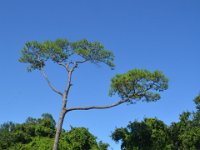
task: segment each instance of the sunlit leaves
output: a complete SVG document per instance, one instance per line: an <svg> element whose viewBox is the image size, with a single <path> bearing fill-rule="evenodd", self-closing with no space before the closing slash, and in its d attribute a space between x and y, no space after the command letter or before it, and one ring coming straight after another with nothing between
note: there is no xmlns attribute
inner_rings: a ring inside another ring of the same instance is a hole
<svg viewBox="0 0 200 150"><path fill-rule="evenodd" d="M2 149L11 150L50 150L52 149L53 141L55 134L55 122L52 116L53 115L47 114L49 113L44 113L41 118L36 118L28 117L25 123L20 124L16 124L11 122L5 123L0 126L0 150ZM108 144L101 142L98 143L95 136L90 133L88 129L84 128L71 128L71 130L69 131L62 130L61 138L60 142L59 147L60 150L107 150L108 146Z"/></svg>
<svg viewBox="0 0 200 150"><path fill-rule="evenodd" d="M73 42L69 42L68 40L64 39L58 39L54 41L47 40L49 41L40 42L36 41L27 42L21 52L21 57L19 60L20 62L29 64L28 71L31 71L36 69L40 69L45 66L47 61L50 60L57 64L61 63L66 64L70 62L83 62L88 61L95 64L102 63L106 64L107 65L112 68L114 67L113 60L114 62L114 57L113 53L109 51L104 49L104 47L101 43L97 42L90 42L84 39L79 41Z"/></svg>
<svg viewBox="0 0 200 150"><path fill-rule="evenodd" d="M111 86L109 94L112 95L116 93L117 94L123 99L130 99L130 101L136 99L142 99L146 101L155 101L161 98L158 92L166 90L168 87L168 79L161 73L163 72L157 71L151 72L147 70L143 70L135 69L124 74L116 75L111 81Z"/></svg>
<svg viewBox="0 0 200 150"><path fill-rule="evenodd" d="M89 129L83 128L74 128L72 127L70 131L66 133L63 139L62 140L66 141L65 144L66 149L65 147L64 149L75 150L97 150L98 148L97 142L96 141L96 137L91 134L88 130ZM64 145L63 146L64 148Z"/></svg>
<svg viewBox="0 0 200 150"><path fill-rule="evenodd" d="M105 50L103 45L99 42L90 42L85 39L72 43L73 50L74 48L75 50L75 52L86 60L87 60L93 63L97 63L102 62L106 64L112 68L116 65L113 64L114 58L114 57L113 53L107 50Z"/></svg>

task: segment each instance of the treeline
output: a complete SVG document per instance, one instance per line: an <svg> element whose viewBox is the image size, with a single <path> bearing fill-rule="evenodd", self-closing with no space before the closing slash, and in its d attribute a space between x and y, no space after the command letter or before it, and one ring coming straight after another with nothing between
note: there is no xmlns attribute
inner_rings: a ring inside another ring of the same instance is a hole
<svg viewBox="0 0 200 150"><path fill-rule="evenodd" d="M21 124L16 124L12 122L5 123L0 126L0 150L5 150L3 149L10 150L51 150L52 148L56 129L55 126L56 124L52 116L52 115L46 113L42 115L42 117L38 119L32 118L31 117L27 118L26 122ZM59 150L107 150L107 149L109 145L100 141L101 142L97 142L97 138L88 131L88 129L84 128L74 128L72 126L70 131L68 131L62 130L59 146Z"/></svg>
<svg viewBox="0 0 200 150"><path fill-rule="evenodd" d="M118 128L113 132L112 136L113 140L117 142L121 141L121 149L124 150L200 150L200 95L199 94L194 100L197 110L196 112L184 112L181 114L178 122L174 122L169 126L166 125L163 121L159 120L156 118L146 118L142 121L138 122L138 121L131 122L124 128Z"/></svg>
<svg viewBox="0 0 200 150"><path fill-rule="evenodd" d="M197 110L194 112L183 112L180 116L179 121L171 123L171 125L167 125L162 121L156 118L146 118L142 121L135 121L131 122L124 128L116 128L112 135L111 134L112 139L118 143L120 140L121 148L123 150L200 150L200 95L194 99ZM53 118L50 114L43 114L41 118L37 119L29 117L24 123L20 124L16 124L11 122L5 123L0 126L0 150L6 149L7 150L51 150L55 134L55 122ZM93 135L85 128L73 128L69 131L62 130L59 146L59 150L107 150L109 146L108 144L101 142L97 142L97 138Z"/></svg>

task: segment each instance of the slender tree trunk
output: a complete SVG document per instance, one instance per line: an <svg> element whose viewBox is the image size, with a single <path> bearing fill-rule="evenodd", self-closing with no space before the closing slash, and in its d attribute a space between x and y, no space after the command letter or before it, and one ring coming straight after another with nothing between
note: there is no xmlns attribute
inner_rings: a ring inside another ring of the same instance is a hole
<svg viewBox="0 0 200 150"><path fill-rule="evenodd" d="M62 131L62 127L65 115L66 115L66 112L64 108L62 108L60 114L58 124L57 126L56 133L54 141L53 150L58 150L59 141L61 132Z"/></svg>
<svg viewBox="0 0 200 150"><path fill-rule="evenodd" d="M58 150L60 136L62 129L63 122L66 114L66 110L67 100L66 100L68 93L64 93L63 96L62 102L62 106L60 114L58 123L56 131L56 133L54 141L53 150Z"/></svg>
<svg viewBox="0 0 200 150"><path fill-rule="evenodd" d="M53 150L58 150L60 136L62 129L63 122L67 111L66 112L67 101L68 95L71 85L71 76L73 71L76 66L76 65L71 69L73 70L69 71L68 76L68 80L66 88L64 94L63 92L62 102L62 106L59 119L56 131L56 133L54 141Z"/></svg>

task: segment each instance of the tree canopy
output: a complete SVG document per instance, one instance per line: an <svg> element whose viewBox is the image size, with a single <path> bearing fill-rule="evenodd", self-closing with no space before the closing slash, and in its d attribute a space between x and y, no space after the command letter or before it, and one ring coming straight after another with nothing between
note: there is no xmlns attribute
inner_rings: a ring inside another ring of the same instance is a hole
<svg viewBox="0 0 200 150"><path fill-rule="evenodd" d="M163 72L157 71L151 72L147 70L143 70L135 69L133 70L131 70L124 74L118 74L114 77L112 78L111 82L110 95L112 95L116 93L123 99L129 99L131 103L132 101L130 100L142 99L145 101L155 101L159 99L160 99L160 97L159 93L155 93L155 91L163 91L167 89L168 87L168 79L161 73Z"/></svg>
<svg viewBox="0 0 200 150"><path fill-rule="evenodd" d="M0 128L0 149L15 150L51 150L52 148L53 143L53 139L55 135L55 122L52 116L52 115L45 113L46 114L42 114L42 117L37 119L36 118L28 117L26 121L25 122L21 124L17 124L12 122L8 122L1 125ZM82 127L78 128L73 127L68 131L62 130L60 143L59 148L61 150L107 150L107 149L109 145L100 141L101 142L97 142L97 138L92 134L90 133L88 129Z"/></svg>
<svg viewBox="0 0 200 150"><path fill-rule="evenodd" d="M37 69L40 69L46 65L46 61L50 60L57 64L61 65L65 65L68 63L82 63L88 61L95 64L102 63L106 64L107 65L112 68L115 66L113 62L114 58L114 56L112 52L104 49L104 46L99 42L89 42L89 41L85 39L74 42L69 42L68 40L64 39L58 39L54 41L49 40L44 42L32 41L25 43L25 45L22 51L21 50L22 56L20 59L20 62L26 63L30 64L29 65L27 69L30 71Z"/></svg>
<svg viewBox="0 0 200 150"><path fill-rule="evenodd" d="M171 125L166 125L163 121L159 120L156 118L146 118L142 121L135 121L131 122L124 128L116 128L116 129L112 134L112 139L117 142L121 141L121 149L124 150L180 150L199 150L200 148L200 121L199 98L199 94L194 100L195 103L197 107L197 111L195 112L184 112L180 114L180 117L178 122L172 122Z"/></svg>

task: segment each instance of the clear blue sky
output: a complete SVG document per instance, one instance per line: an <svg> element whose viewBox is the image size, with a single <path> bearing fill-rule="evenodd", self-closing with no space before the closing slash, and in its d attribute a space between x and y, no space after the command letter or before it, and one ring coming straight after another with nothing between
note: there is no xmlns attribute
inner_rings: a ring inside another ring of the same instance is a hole
<svg viewBox="0 0 200 150"><path fill-rule="evenodd" d="M37 117L46 112L51 113L57 122L60 109L61 101L60 97L51 91L39 72L26 73L25 65L18 62L20 51L26 41L35 40L41 41L59 38L66 38L72 41L79 40L85 38L92 41L98 40L104 44L106 48L113 51L116 57L115 61L117 68L113 71L109 70L106 66L83 65L75 73L73 79L73 85L70 95L70 105L93 105L113 103L118 97L109 98L108 95L109 86L111 77L118 73L123 73L131 69L138 68L153 70L160 69L170 80L169 89L162 94L162 99L155 103L139 103L135 105L125 105L115 108L107 110L97 110L73 112L67 115L63 127L68 130L70 125L77 127L82 126L86 127L101 140L110 143L113 149L118 150L119 146L112 141L110 137L112 131L117 127L126 126L128 122L136 119L140 120L146 117L156 117L164 121L168 124L174 121L177 121L180 113L187 110L191 111L195 109L193 98L200 92L200 8L200 0L169 0L165 1L157 0L109 0L56 0L36 0L32 1L22 0L15 1L11 0L1 0L0 5L0 66L1 70L0 77L0 124L7 121L22 122L29 116ZM64 86L66 73L52 64L47 67L48 74L55 86L62 90Z"/></svg>

